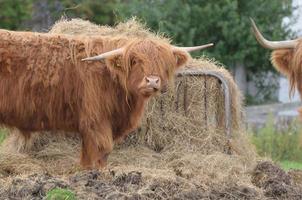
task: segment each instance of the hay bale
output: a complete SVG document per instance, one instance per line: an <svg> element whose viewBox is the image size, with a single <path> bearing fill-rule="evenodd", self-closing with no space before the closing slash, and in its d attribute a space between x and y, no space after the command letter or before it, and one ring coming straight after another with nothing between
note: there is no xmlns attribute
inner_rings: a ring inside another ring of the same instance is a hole
<svg viewBox="0 0 302 200"><path fill-rule="evenodd" d="M224 152L231 150L232 152L243 153L251 152L247 149L251 147L248 141L240 146L236 145L237 139L246 137L243 125L242 98L238 88L229 72L221 66L205 58L195 59L182 71L198 69L214 72L221 75L227 82L230 89L232 118L232 137L231 141L226 137L225 118L225 111L224 93L220 81L214 77L206 76L181 76L176 78L175 85L169 90L168 94L163 95L150 101L141 126L135 134L130 135L126 145L133 144L145 144L157 151L161 151L164 148L171 148L168 146L179 147L181 142L185 144L189 144L193 152L200 152L209 153L217 151Z"/></svg>

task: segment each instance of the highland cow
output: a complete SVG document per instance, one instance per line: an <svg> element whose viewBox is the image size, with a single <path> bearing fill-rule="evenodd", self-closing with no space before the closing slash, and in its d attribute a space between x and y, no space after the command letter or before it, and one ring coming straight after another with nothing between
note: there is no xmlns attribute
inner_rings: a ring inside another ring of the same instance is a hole
<svg viewBox="0 0 302 200"><path fill-rule="evenodd" d="M290 83L290 95L294 94L295 89L297 89L300 95L300 98L302 98L302 40L300 39L291 40L283 41L270 41L266 40L258 29L254 21L251 19L253 31L256 38L259 43L265 48L273 50L271 57L271 61L273 65L277 70L288 78ZM302 120L302 107L300 107L298 111Z"/></svg>
<svg viewBox="0 0 302 200"><path fill-rule="evenodd" d="M92 37L37 33L0 30L0 123L5 126L19 129L26 138L30 138L32 131L51 131L78 132L82 140L81 165L85 168L98 168L106 165L107 158L112 149L115 142L120 140L137 127L144 111L144 107L149 98L159 93L166 88L168 82L172 80L176 69L186 64L190 57L188 52L205 48L212 44L194 47L178 47L154 38L144 38L110 37L98 36Z"/></svg>

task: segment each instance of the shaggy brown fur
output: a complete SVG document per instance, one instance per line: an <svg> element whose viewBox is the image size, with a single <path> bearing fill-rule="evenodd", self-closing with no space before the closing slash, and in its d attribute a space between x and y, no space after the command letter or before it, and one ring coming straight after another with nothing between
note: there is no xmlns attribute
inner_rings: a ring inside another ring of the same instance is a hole
<svg viewBox="0 0 302 200"><path fill-rule="evenodd" d="M290 93L293 94L295 88L297 88L301 96L302 94L302 81L301 77L302 71L302 40L297 46L295 49L285 49L277 50L273 51L271 60L276 69L289 78L290 84Z"/></svg>
<svg viewBox="0 0 302 200"><path fill-rule="evenodd" d="M272 63L276 69L286 76L289 80L290 84L290 93L291 97L294 93L294 90L297 89L300 95L300 98L302 98L302 39L298 44L295 49L282 49L273 51L271 58ZM300 118L302 119L302 108L301 106L298 110L300 114Z"/></svg>
<svg viewBox="0 0 302 200"><path fill-rule="evenodd" d="M32 131L53 130L60 130L68 132L79 132L82 139L81 165L86 168L96 168L104 166L108 155L112 150L114 141L122 138L137 127L143 112L145 103L154 93L146 92L145 77L151 75L160 76L162 89L173 76L175 69L185 64L189 58L187 52L179 51L173 52L169 43L150 38L146 39L118 37L92 37L34 33L30 32L17 32L0 30L0 123L6 126L18 128L25 137L29 138ZM97 61L81 62L82 58L95 55L121 47L125 48L124 54L120 56L115 56L105 60L105 63Z"/></svg>

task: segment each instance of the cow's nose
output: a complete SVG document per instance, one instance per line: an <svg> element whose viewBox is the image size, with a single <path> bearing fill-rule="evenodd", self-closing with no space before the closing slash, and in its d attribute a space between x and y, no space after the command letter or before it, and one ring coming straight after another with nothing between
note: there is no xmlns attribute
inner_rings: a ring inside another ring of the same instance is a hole
<svg viewBox="0 0 302 200"><path fill-rule="evenodd" d="M147 83L147 86L152 87L155 89L158 89L156 90L160 89L160 82L161 82L159 77L157 76L146 76L145 79Z"/></svg>

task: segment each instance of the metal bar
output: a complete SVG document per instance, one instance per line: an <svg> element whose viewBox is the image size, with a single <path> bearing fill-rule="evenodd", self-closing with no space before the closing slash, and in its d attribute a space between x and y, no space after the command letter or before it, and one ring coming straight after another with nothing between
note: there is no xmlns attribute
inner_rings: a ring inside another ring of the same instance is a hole
<svg viewBox="0 0 302 200"><path fill-rule="evenodd" d="M184 87L184 94L183 98L184 104L184 110L185 116L187 116L188 110L187 94L187 87L188 87L187 83L187 79L185 78L184 82L185 80Z"/></svg>
<svg viewBox="0 0 302 200"><path fill-rule="evenodd" d="M208 125L207 110L207 95L205 95L204 96L204 111L205 111L204 115L205 125L208 131ZM207 93L207 79L205 75L204 80L204 88L205 94Z"/></svg>
<svg viewBox="0 0 302 200"><path fill-rule="evenodd" d="M231 138L231 131L232 122L231 107L230 90L227 82L222 75L221 75L215 71L209 71L198 69L191 70L185 69L186 70L179 71L175 74L178 76L200 76L204 75L208 76L212 76L220 80L223 86L224 93L225 99L225 122L226 134L229 139Z"/></svg>

